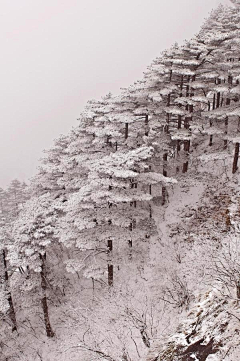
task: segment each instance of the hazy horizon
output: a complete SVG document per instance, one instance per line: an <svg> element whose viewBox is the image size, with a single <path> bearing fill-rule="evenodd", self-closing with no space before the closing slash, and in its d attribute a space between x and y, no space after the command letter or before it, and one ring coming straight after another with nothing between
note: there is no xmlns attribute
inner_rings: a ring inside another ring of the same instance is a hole
<svg viewBox="0 0 240 361"><path fill-rule="evenodd" d="M120 88L128 86L141 77L146 68L164 49L168 48L175 42L180 42L191 37L198 31L211 10L222 2L217 0L154 0L150 1L124 0L79 1L35 0L10 1L3 0L2 4L1 23L2 56L1 61L1 85L2 95L1 99L0 164L1 169L0 186L4 188L15 178L25 182L35 174L39 159L42 155L43 150L51 146L54 139L70 130L72 126L77 125L77 119L88 99L97 99L109 92L116 93Z"/></svg>

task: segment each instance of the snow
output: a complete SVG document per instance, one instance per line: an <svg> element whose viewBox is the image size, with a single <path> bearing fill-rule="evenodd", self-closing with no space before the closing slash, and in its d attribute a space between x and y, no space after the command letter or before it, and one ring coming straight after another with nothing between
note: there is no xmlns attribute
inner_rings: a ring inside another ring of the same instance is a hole
<svg viewBox="0 0 240 361"><path fill-rule="evenodd" d="M232 175L234 144L238 142L239 86L236 81L239 63L227 60L231 53L237 60L239 32L235 28L239 22L239 13L234 10L220 8L211 17L199 34L182 46L175 45L152 64L141 81L136 82L115 98L110 93L99 101L90 101L81 115L79 126L66 137L61 137L46 155L42 167L31 186L32 197L16 202L16 192L0 193L1 223L1 251L7 250L6 264L0 265L3 277L0 290L1 332L1 345L6 359L63 361L124 360L145 361L177 359L186 351L192 360L200 360L202 349L209 347L207 361L223 360L234 361L239 358L239 314L236 285L239 279L239 171ZM11 331L10 292L13 296L19 332ZM44 301L48 304L49 318L55 333L54 339L46 336L46 307L43 314ZM205 111L213 106L213 96L220 92L222 102L218 109ZM182 123L188 118L190 129L177 129L180 114ZM183 149L183 141L189 141L190 150ZM209 135L214 135L213 144L209 146ZM223 121L228 117L228 129ZM144 122L149 114L147 128ZM7 213L2 204L8 204ZM232 104L227 106L227 96Z"/></svg>
<svg viewBox="0 0 240 361"><path fill-rule="evenodd" d="M192 135L190 131L183 129L179 129L181 130L176 131L171 134L171 139L174 140L190 140L192 139Z"/></svg>
<svg viewBox="0 0 240 361"><path fill-rule="evenodd" d="M150 172L145 172L147 173L142 173L137 177L138 181L139 181L146 184L155 184L162 183L166 185L169 184L177 184L177 180L169 177L163 176L162 174Z"/></svg>

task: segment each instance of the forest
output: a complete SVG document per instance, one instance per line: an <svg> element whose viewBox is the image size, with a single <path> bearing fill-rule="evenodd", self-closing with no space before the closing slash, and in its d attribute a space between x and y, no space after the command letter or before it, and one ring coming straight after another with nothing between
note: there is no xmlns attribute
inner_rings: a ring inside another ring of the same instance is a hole
<svg viewBox="0 0 240 361"><path fill-rule="evenodd" d="M154 60L144 73L142 78L116 96L110 93L98 100L90 100L80 115L78 126L55 140L52 148L45 151L37 172L28 185L14 179L7 189L0 189L0 361L193 361L236 361L240 359L239 335L240 331L240 191L239 183L240 115L240 1L232 0L232 6L220 6L213 11L196 36L180 45L175 44Z"/></svg>

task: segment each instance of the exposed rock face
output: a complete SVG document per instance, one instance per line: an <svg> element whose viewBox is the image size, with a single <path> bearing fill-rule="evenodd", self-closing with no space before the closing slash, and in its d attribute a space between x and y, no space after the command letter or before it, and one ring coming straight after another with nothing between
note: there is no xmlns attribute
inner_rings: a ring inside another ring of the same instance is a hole
<svg viewBox="0 0 240 361"><path fill-rule="evenodd" d="M191 310L186 319L178 328L177 332L165 343L151 350L146 361L234 361L238 361L230 354L239 347L240 319L240 312L238 303L232 300L230 301L223 297L212 291L202 296L196 306Z"/></svg>

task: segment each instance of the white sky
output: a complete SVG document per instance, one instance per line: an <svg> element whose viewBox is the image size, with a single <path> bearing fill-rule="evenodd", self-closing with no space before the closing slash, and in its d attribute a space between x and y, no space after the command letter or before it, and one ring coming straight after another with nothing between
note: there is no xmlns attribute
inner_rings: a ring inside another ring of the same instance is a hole
<svg viewBox="0 0 240 361"><path fill-rule="evenodd" d="M175 42L181 42L196 33L212 8L222 1L218 0L10 0L0 0L1 7L0 20L0 41L1 45L0 72L0 112L1 116L0 127L0 186L5 188L14 177L25 181L34 174L43 149L50 147L54 138L69 131L71 127L77 124L77 119L87 100L101 97L110 91L116 94L120 87L125 87L142 77L142 73L155 57Z"/></svg>

